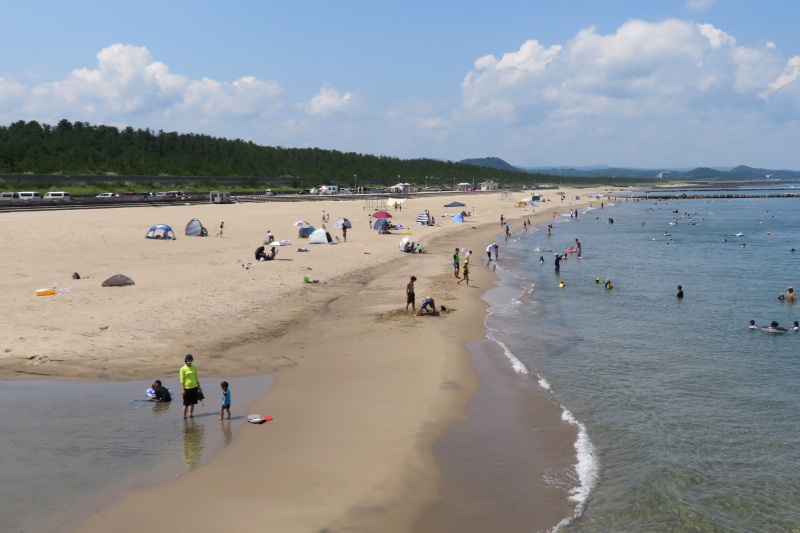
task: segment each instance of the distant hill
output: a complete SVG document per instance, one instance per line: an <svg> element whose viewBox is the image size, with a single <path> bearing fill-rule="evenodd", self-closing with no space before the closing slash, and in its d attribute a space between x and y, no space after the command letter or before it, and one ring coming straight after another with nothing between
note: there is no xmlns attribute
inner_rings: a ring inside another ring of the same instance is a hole
<svg viewBox="0 0 800 533"><path fill-rule="evenodd" d="M614 167L603 165L596 165L576 167L572 166L542 166L521 168L511 165L502 159L495 157L466 159L459 162L476 166L562 177L589 178L618 178L681 181L764 181L768 180L795 181L800 181L800 171L788 170L776 170L750 167L742 165L734 167L721 167L717 168L701 167L690 169L670 168L650 169L644 168Z"/></svg>
<svg viewBox="0 0 800 533"><path fill-rule="evenodd" d="M488 157L482 158L466 159L458 162L463 164L467 164L480 167L489 168L493 168L501 170L507 170L511 171L524 172L524 170L513 166L501 159L496 157Z"/></svg>

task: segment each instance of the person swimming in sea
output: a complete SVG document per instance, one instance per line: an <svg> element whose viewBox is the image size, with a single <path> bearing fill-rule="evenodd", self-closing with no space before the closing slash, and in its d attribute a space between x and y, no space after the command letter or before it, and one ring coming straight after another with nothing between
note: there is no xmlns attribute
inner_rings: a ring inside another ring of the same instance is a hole
<svg viewBox="0 0 800 533"><path fill-rule="evenodd" d="M800 331L800 322L798 321L794 321L793 324L793 328L791 328L795 331Z"/></svg>
<svg viewBox="0 0 800 533"><path fill-rule="evenodd" d="M748 328L752 330L757 329L757 327L754 320L750 320L749 323Z"/></svg>
<svg viewBox="0 0 800 533"><path fill-rule="evenodd" d="M787 332L787 328L780 326L778 322L773 320L768 327L762 328L762 330L771 333L783 333Z"/></svg>

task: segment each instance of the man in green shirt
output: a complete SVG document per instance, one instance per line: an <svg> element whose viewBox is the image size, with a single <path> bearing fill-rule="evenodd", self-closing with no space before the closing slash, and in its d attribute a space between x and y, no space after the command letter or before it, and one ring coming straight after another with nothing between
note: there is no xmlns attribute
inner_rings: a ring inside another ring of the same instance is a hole
<svg viewBox="0 0 800 533"><path fill-rule="evenodd" d="M179 375L183 399L183 418L187 419L187 413L189 417L193 417L194 405L197 404L199 393L201 391L200 387L197 367L193 365L193 357L190 353L185 356L185 365L180 370Z"/></svg>

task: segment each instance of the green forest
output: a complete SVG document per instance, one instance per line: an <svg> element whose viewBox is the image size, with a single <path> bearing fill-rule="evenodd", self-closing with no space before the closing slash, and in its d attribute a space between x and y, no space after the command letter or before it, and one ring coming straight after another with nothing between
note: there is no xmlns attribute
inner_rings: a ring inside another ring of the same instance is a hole
<svg viewBox="0 0 800 533"><path fill-rule="evenodd" d="M64 120L53 126L32 121L19 121L0 128L0 174L74 175L107 176L113 182L125 176L220 177L241 178L243 183L281 182L316 183L349 181L356 176L359 185L391 184L399 180L420 185L424 182L449 184L458 181L476 182L490 180L505 184L529 184L544 177L528 173L427 159L404 159L314 148L290 148L263 146L239 139L232 140L199 134L186 134L89 124Z"/></svg>

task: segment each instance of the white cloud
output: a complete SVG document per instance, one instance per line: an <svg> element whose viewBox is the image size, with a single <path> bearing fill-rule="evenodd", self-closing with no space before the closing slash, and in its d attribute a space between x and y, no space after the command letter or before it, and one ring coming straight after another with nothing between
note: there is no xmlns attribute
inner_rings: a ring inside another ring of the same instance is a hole
<svg viewBox="0 0 800 533"><path fill-rule="evenodd" d="M354 95L348 91L342 94L327 83L325 83L318 93L308 102L300 106L310 115L320 117L327 117L335 113L340 113L348 109Z"/></svg>
<svg viewBox="0 0 800 533"><path fill-rule="evenodd" d="M231 82L219 81L206 78L198 80L170 73L168 66L153 59L147 48L116 43L97 53L97 67L75 69L65 79L36 85L25 90L25 99L16 106L2 105L1 116L24 116L53 123L61 118L109 124L128 124L147 121L146 127L161 127L186 131L195 130L200 126L237 117L265 117L281 107L280 97L282 92L280 84L251 77L243 77Z"/></svg>
<svg viewBox="0 0 800 533"><path fill-rule="evenodd" d="M492 122L516 129L513 136L522 152L525 143L539 147L539 137L577 145L600 147L594 161L608 161L601 152L617 153L621 143L640 153L664 152L659 159L668 160L666 136L674 136L682 145L690 138L708 145L705 135L723 136L719 133L748 120L765 122L777 110L765 108L764 99L780 90L800 106L800 56L784 61L772 42L764 42L754 46L741 45L729 34L711 25L670 19L659 22L631 20L610 34L601 34L591 27L583 30L565 44L546 47L536 41L527 41L516 51L506 53L500 61L491 56L480 57L462 82L463 114L484 127ZM550 155L543 147L541 155ZM739 157L734 152L726 157Z"/></svg>

